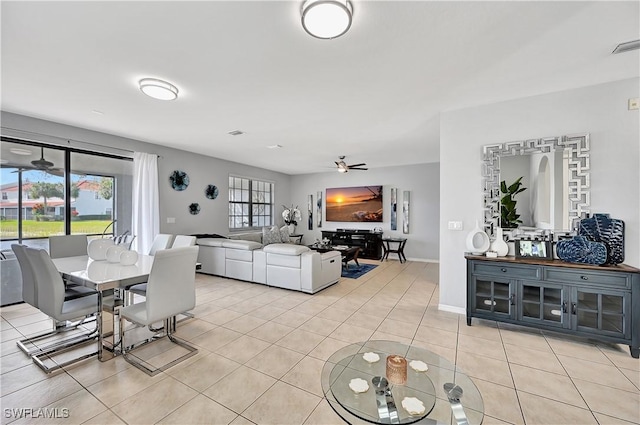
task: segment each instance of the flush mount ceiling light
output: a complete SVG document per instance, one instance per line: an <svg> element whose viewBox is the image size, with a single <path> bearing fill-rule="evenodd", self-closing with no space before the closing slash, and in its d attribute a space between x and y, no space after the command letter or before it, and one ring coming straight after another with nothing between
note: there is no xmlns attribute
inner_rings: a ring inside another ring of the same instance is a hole
<svg viewBox="0 0 640 425"><path fill-rule="evenodd" d="M353 13L351 3L347 0L306 0L302 6L302 25L306 32L317 38L324 39L331 39L336 38L346 33L351 26Z"/></svg>
<svg viewBox="0 0 640 425"><path fill-rule="evenodd" d="M178 96L178 88L170 83L162 80L151 78L145 78L140 80L139 81L139 86L141 91L145 94L153 98L161 100L175 100Z"/></svg>
<svg viewBox="0 0 640 425"><path fill-rule="evenodd" d="M617 54L640 49L640 40L634 40L632 41L626 42L618 44L616 47L612 52L612 54Z"/></svg>

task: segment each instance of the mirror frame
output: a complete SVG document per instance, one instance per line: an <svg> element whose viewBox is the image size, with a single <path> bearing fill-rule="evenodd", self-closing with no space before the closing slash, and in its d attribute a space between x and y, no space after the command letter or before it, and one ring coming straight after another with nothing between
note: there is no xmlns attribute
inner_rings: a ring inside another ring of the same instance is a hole
<svg viewBox="0 0 640 425"><path fill-rule="evenodd" d="M523 155L534 153L548 153L559 148L568 149L569 157L569 210L570 230L577 228L578 221L589 213L590 203L590 138L588 133L582 133L562 136L509 142L497 144L485 145L482 149L482 171L483 183L484 223L485 231L491 236L495 235L495 230L500 224L500 157Z"/></svg>

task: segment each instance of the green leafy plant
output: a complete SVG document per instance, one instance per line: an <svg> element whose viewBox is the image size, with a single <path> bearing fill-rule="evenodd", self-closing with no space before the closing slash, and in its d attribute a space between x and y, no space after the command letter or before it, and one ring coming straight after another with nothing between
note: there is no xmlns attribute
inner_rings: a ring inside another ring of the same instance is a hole
<svg viewBox="0 0 640 425"><path fill-rule="evenodd" d="M508 186L504 180L500 182L500 190L503 195L500 200L501 206L501 228L516 228L523 221L519 220L520 215L516 212L516 204L517 202L514 198L515 195L526 190L522 185L521 181L523 177L519 177L515 182Z"/></svg>

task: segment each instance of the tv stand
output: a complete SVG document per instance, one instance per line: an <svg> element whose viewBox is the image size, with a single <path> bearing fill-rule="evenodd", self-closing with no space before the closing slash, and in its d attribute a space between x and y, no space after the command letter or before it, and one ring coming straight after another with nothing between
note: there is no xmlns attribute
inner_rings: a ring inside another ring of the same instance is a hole
<svg viewBox="0 0 640 425"><path fill-rule="evenodd" d="M382 232L373 232L369 230L359 229L338 229L334 231L322 231L322 238L329 240L331 245L343 245L351 247L357 247L361 248L359 258L379 260L382 255Z"/></svg>

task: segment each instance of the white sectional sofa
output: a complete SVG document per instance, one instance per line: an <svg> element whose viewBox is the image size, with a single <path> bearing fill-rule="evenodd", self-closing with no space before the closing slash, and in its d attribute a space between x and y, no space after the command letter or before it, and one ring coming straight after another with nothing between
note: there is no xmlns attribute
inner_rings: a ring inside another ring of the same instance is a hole
<svg viewBox="0 0 640 425"><path fill-rule="evenodd" d="M341 256L339 252L332 251L322 254L300 245L278 243L268 245L263 248L259 242L218 238L200 238L197 243L200 247L198 259L202 266L199 272L264 284L271 286L300 291L313 294L337 282L341 274Z"/></svg>

